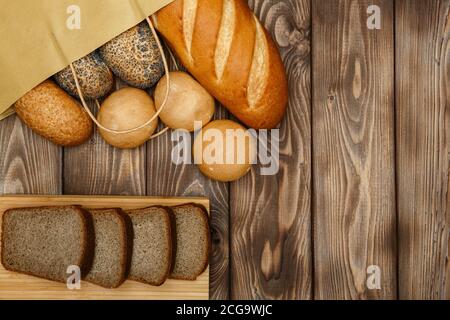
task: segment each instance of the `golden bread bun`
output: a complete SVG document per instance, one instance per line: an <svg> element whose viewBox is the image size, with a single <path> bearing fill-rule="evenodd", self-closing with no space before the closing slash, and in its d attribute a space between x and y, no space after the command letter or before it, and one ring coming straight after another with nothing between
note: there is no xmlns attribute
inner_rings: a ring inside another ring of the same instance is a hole
<svg viewBox="0 0 450 320"><path fill-rule="evenodd" d="M154 104L152 99L145 91L134 88L124 88L113 93L102 103L97 120L106 128L118 131L126 131L140 126L152 118L156 112ZM153 134L157 127L158 121L156 120L149 125L134 132L122 134L111 133L101 129L99 131L104 140L108 143L118 148L125 149L129 149L138 147L144 144Z"/></svg>
<svg viewBox="0 0 450 320"><path fill-rule="evenodd" d="M210 123L202 129L195 139L193 148L194 160L203 174L211 179L224 182L228 182L238 180L250 171L256 155L256 142L254 137L249 134L246 128L239 124L230 120L218 120Z"/></svg>
<svg viewBox="0 0 450 320"><path fill-rule="evenodd" d="M79 103L58 86L52 80L46 80L26 94L14 104L16 113L23 122L35 132L40 135L58 145L68 147L80 145L89 139L93 131L93 124L88 115Z"/></svg>
<svg viewBox="0 0 450 320"><path fill-rule="evenodd" d="M214 115L215 109L215 103L214 99L199 83L186 73L182 72L170 72L170 90L167 102L163 110L160 114L160 118L165 125L173 129L183 129L194 132L194 121L201 121L203 126L209 123ZM155 91L155 104L158 111L164 100L167 88L167 79L165 75L159 82Z"/></svg>

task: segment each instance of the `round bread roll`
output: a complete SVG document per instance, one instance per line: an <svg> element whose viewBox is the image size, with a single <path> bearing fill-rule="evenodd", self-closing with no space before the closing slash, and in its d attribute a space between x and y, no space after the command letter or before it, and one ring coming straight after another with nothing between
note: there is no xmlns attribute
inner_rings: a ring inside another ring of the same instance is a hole
<svg viewBox="0 0 450 320"><path fill-rule="evenodd" d="M164 66L161 54L159 50L155 39L152 34L147 22L143 22L132 28L113 39L100 48L100 53L107 64L117 76L132 86L144 89L154 86L164 74Z"/></svg>
<svg viewBox="0 0 450 320"><path fill-rule="evenodd" d="M17 114L22 121L35 132L40 135L58 145L68 147L80 145L89 139L93 131L93 123L86 112L78 102L59 87L52 80L46 80L26 94L15 103L14 107Z"/></svg>
<svg viewBox="0 0 450 320"><path fill-rule="evenodd" d="M256 145L255 138L249 134L246 128L239 124L230 120L218 120L210 123L202 129L201 133L198 134L194 142L193 148L194 160L203 174L211 179L223 182L229 182L237 180L244 176L250 171L256 156Z"/></svg>
<svg viewBox="0 0 450 320"><path fill-rule="evenodd" d="M97 119L101 125L109 129L117 131L126 131L141 126L152 118L156 112L154 104L152 99L145 91L134 88L124 88L113 93L103 102L99 111ZM100 129L99 131L104 140L111 145L123 149L130 149L138 147L144 144L152 135L157 127L158 121L156 120L149 125L134 132L121 134L116 134Z"/></svg>
<svg viewBox="0 0 450 320"><path fill-rule="evenodd" d="M160 114L160 118L165 125L173 129L183 129L194 132L194 122L198 121L202 122L202 127L209 123L214 115L215 109L215 103L214 99L201 85L185 72L170 72L170 90L167 102L164 108ZM155 91L155 104L158 111L164 101L167 85L166 75L159 82Z"/></svg>
<svg viewBox="0 0 450 320"><path fill-rule="evenodd" d="M94 51L94 52L73 63L74 68L77 74L81 89L84 97L91 99L98 99L105 96L110 92L111 92L114 84L114 77L111 71L102 59L98 53ZM55 75L54 79L60 87L73 96L79 97L74 78L70 67L66 67L65 69Z"/></svg>

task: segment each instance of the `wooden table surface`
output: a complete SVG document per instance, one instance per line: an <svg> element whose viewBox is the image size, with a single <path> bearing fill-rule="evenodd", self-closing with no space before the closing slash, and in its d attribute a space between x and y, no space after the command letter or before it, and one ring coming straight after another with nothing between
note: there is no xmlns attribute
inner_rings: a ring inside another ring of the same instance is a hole
<svg viewBox="0 0 450 320"><path fill-rule="evenodd" d="M213 299L450 299L450 190L450 0L249 0L250 4L278 43L289 76L290 100L288 112L280 131L280 170L277 176L261 176L257 168L242 180L231 184L214 182L203 177L194 165L172 165L171 160L172 143L168 133L136 150L120 151L105 144L97 133L88 144L72 149L60 148L35 135L14 116L0 122L0 194L143 195L170 196L207 196L211 199L213 239L210 292ZM371 4L381 7L381 30L369 30L367 26L367 9ZM380 273L381 289L369 288L366 284L371 266L377 266ZM216 117L229 117L221 108Z"/></svg>

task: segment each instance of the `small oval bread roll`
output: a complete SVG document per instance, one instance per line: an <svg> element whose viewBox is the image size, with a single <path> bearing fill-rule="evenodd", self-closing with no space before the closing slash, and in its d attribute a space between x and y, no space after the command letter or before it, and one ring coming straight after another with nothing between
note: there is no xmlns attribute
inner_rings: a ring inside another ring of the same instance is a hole
<svg viewBox="0 0 450 320"><path fill-rule="evenodd" d="M170 90L167 102L163 110L160 114L161 119L169 128L176 129L184 129L191 132L194 131L194 121L201 121L203 126L209 123L214 115L215 109L215 103L214 99L201 85L185 72L170 72ZM155 91L155 103L158 111L164 101L167 85L166 75L159 82Z"/></svg>
<svg viewBox="0 0 450 320"><path fill-rule="evenodd" d="M126 131L141 126L152 118L156 112L154 104L152 99L145 91L134 88L124 88L113 93L102 103L97 119L103 126L109 129L119 131ZM145 143L152 135L157 127L158 121L156 120L149 125L134 132L122 134L111 133L101 129L98 130L105 141L115 147L125 149L129 149L138 147Z"/></svg>
<svg viewBox="0 0 450 320"><path fill-rule="evenodd" d="M20 119L35 132L56 144L67 147L80 145L89 139L93 131L93 123L86 112L78 102L59 87L52 80L46 80L26 94L14 104L15 110Z"/></svg>
<svg viewBox="0 0 450 320"><path fill-rule="evenodd" d="M152 34L147 22L143 22L132 28L113 39L100 48L100 53L103 59L113 72L120 78L132 86L144 89L154 86L164 74L164 66L161 54L159 50L155 39Z"/></svg>
<svg viewBox="0 0 450 320"><path fill-rule="evenodd" d="M229 182L237 180L244 176L250 171L256 155L256 145L255 138L249 134L246 128L239 124L230 120L218 120L210 123L202 129L195 139L193 147L194 160L203 174L214 180L225 182Z"/></svg>
<svg viewBox="0 0 450 320"><path fill-rule="evenodd" d="M97 99L104 97L110 92L111 92L114 84L114 77L111 71L97 52L94 52L73 63L74 68L77 74L77 75L84 98ZM60 87L73 96L79 97L74 78L70 67L66 67L65 69L55 75L54 79Z"/></svg>

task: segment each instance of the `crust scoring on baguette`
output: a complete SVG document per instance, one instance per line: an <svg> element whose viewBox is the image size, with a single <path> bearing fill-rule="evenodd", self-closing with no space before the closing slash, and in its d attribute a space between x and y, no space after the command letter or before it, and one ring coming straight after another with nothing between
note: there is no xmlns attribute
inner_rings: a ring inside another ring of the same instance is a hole
<svg viewBox="0 0 450 320"><path fill-rule="evenodd" d="M269 81L268 76L268 69L267 44L266 39L263 28L255 16L254 18L256 27L256 32L255 45L253 58L247 89L248 87L248 93L247 97L249 106L250 108L254 108L260 100Z"/></svg>
<svg viewBox="0 0 450 320"><path fill-rule="evenodd" d="M185 46L189 56L192 60L191 50L192 46L192 39L194 31L196 16L198 4L198 0L184 0L183 5L183 31Z"/></svg>
<svg viewBox="0 0 450 320"><path fill-rule="evenodd" d="M224 0L223 7L223 12L215 53L215 72L217 80L221 80L223 75L230 52L234 31L235 33L235 25L236 15L234 3L234 0Z"/></svg>
<svg viewBox="0 0 450 320"><path fill-rule="evenodd" d="M275 128L280 122L285 114L288 97L287 80L282 61L278 49L270 36L259 22L255 23L256 18L244 0L231 0L235 15L228 16L226 0L197 0L196 14L191 22L186 21L187 17L184 13L185 2L193 0L176 0L157 12L157 28L184 65L197 80L201 84L235 116L248 126L257 129L268 129ZM184 30L184 25L189 25L192 31L192 38L185 40L185 34L191 32ZM191 44L190 52L186 50L186 41ZM255 48L266 48L259 52L255 52ZM229 20L234 21L234 27L230 24ZM228 41L228 32L231 36Z"/></svg>

